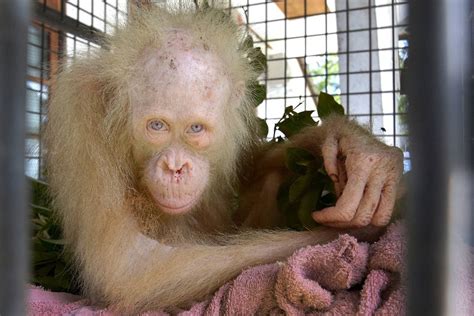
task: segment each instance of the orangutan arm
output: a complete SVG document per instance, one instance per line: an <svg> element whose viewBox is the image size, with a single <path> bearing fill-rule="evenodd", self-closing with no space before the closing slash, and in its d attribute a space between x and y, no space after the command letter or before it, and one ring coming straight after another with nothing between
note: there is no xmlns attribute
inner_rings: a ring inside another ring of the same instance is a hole
<svg viewBox="0 0 474 316"><path fill-rule="evenodd" d="M244 224L253 227L261 227L265 228L283 225L283 219L278 209L276 195L280 185L290 173L285 167L286 149L290 147L296 147L306 149L315 155L323 157L325 169L333 181L337 194L339 198L335 206L313 213L314 219L318 222L329 226L342 227L360 227L370 224L381 226L387 225L391 217L403 168L403 156L398 148L388 146L380 142L367 131L345 117L339 116L333 116L326 120L322 126L307 128L284 144L277 145L259 156L259 160L255 162L254 175L245 185L241 197L241 210L245 210L245 215L239 215L245 217Z"/></svg>
<svg viewBox="0 0 474 316"><path fill-rule="evenodd" d="M130 312L134 313L171 307L182 306L197 300L201 300L248 267L282 260L299 248L310 244L325 243L338 237L340 230L324 228L317 232L255 231L226 236L219 244L209 245L188 244L169 246L145 237L134 228L127 219L111 218L102 224L104 233L100 238L96 248L86 248L82 255L83 269L83 277L90 297L100 298L99 303L103 304L123 313ZM127 235L121 234L122 229L127 229Z"/></svg>

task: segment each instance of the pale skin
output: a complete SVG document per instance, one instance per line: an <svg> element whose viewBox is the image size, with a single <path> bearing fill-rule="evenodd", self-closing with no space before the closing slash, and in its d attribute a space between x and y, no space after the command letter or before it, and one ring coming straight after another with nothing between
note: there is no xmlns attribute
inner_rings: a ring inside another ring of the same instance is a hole
<svg viewBox="0 0 474 316"><path fill-rule="evenodd" d="M99 84L93 84L98 72L94 63L87 64L63 80L74 86L63 96L60 91L50 106L49 129L50 180L57 206L61 211L65 235L77 260L85 294L98 303L129 313L180 306L203 299L249 266L282 260L300 247L334 240L343 230L366 240L375 240L380 230L389 221L402 168L402 157L400 152L379 142L362 129L344 119L336 118L320 127L308 129L286 144L265 150L256 149L246 165L241 166L245 137L251 137L236 128L236 122L244 120L233 106L240 107L240 97L236 92L242 85L232 74L231 69L214 49L213 41L232 42L233 38L208 39L193 35L185 29L170 27L163 40L169 45L143 50L137 59L127 86L127 124L108 123L116 133L123 131L125 136L113 146L123 146L123 152L103 150L117 135L97 128L105 121L101 111L109 111L118 101L102 104L104 98ZM271 228L282 224L275 198L278 187L288 173L284 166L286 146L299 146L323 156L326 169L333 179L340 196L336 206L314 214L315 220L328 226L305 232L249 229L244 227ZM232 221L232 201L235 191L231 186L240 176L226 178L229 173L243 171L249 174L240 185L239 215L244 225L238 228ZM81 74L90 92L68 108L69 95L79 95L84 88L74 79ZM131 37L146 34L153 38L152 26L131 32ZM71 140L63 142L63 136L69 133ZM189 27L201 22L190 19ZM207 25L209 31L222 25ZM156 20L152 15L149 24Z"/></svg>

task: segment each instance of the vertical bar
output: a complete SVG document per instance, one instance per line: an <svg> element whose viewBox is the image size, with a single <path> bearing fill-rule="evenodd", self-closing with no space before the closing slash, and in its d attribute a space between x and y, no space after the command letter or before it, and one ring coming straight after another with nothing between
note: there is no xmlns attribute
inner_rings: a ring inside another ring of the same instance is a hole
<svg viewBox="0 0 474 316"><path fill-rule="evenodd" d="M368 0L368 17L369 17L368 21L369 25L368 30L368 42L369 50L368 48L369 60L369 118L370 130L374 133L373 101L373 75L372 56L373 52L372 43L372 33L373 29L372 20L372 12L375 16L375 9L372 8L372 0Z"/></svg>
<svg viewBox="0 0 474 316"><path fill-rule="evenodd" d="M38 154L39 152L38 159L38 171L37 169L38 178L41 178L42 162L42 141L41 143L42 135L42 128L41 124L44 114L43 110L44 106L43 95L46 89L44 74L48 71L45 64L45 50L50 48L49 41L47 40L45 26L44 24L41 24L41 43L40 66L40 96L39 105L40 103L39 112L39 118L40 124L38 133L39 143Z"/></svg>
<svg viewBox="0 0 474 316"><path fill-rule="evenodd" d="M396 58L398 58L398 53L395 52L398 43L398 39L396 39L395 26L397 21L395 19L395 0L392 0L390 5L391 13L391 28L392 36L391 34L392 40L391 46L392 54L392 117L393 139L393 145L397 147L396 132L396 89L396 66L395 68L396 62Z"/></svg>
<svg viewBox="0 0 474 316"><path fill-rule="evenodd" d="M61 0L60 7L61 21L64 21L65 16L66 12L66 0Z"/></svg>
<svg viewBox="0 0 474 316"><path fill-rule="evenodd" d="M265 33L264 44L265 50L264 52L267 59L267 61L269 57L268 54L268 7L269 3L265 1ZM268 62L267 63L267 67L265 67L265 79L264 83L268 95L268 82L269 72L268 68L269 68ZM268 120L268 105L267 96L264 101L264 109L265 115L264 117L267 122ZM267 138L268 140L268 136L267 134Z"/></svg>
<svg viewBox="0 0 474 316"><path fill-rule="evenodd" d="M107 15L107 2L105 1L103 2L104 6L104 33L108 34L107 33L107 28L108 24Z"/></svg>
<svg viewBox="0 0 474 316"><path fill-rule="evenodd" d="M307 40L307 0L304 0L304 14L303 18L304 24L304 53L302 69L302 73L304 80L304 98L303 96L304 104L304 109L306 112L307 108L307 88L312 86L312 79L308 76L307 55L307 45L308 47ZM326 46L327 48L327 44L326 42Z"/></svg>
<svg viewBox="0 0 474 316"><path fill-rule="evenodd" d="M118 0L116 0L115 3L115 29L117 29L119 23L118 20ZM182 8L182 4L180 0L180 9Z"/></svg>
<svg viewBox="0 0 474 316"><path fill-rule="evenodd" d="M453 284L452 271L458 267L459 246L463 242L453 242L453 234L470 234L469 217L472 210L469 200L469 196L472 185L472 172L468 164L466 143L467 127L472 118L464 117L471 107L468 98L471 89L470 76L472 56L469 52L469 44L471 37L469 27L470 0L418 0L410 2L410 27L412 34L412 42L410 46L409 85L409 96L410 100L409 115L413 169L413 174L410 191L410 206L408 213L409 248L408 253L408 280L409 284L408 307L409 315L460 315L455 312L456 305L452 299L457 291L462 294L462 284Z"/></svg>
<svg viewBox="0 0 474 316"><path fill-rule="evenodd" d="M82 0L78 0L77 4L76 19L76 27L78 27L80 22L80 18L79 20L81 8L80 2ZM75 34L74 37L75 39Z"/></svg>
<svg viewBox="0 0 474 316"><path fill-rule="evenodd" d="M329 93L328 88L328 17L327 4L325 4L324 18L325 20L324 36L325 40L325 79L325 86L324 84L325 89L324 93ZM306 16L306 12L305 10L305 14Z"/></svg>
<svg viewBox="0 0 474 316"><path fill-rule="evenodd" d="M0 1L0 247L1 251L0 260L0 315L25 315L24 290L26 282L27 260L26 190L24 171L24 138L26 61L27 31L29 20L29 0L18 0L16 1Z"/></svg>
<svg viewBox="0 0 474 316"><path fill-rule="evenodd" d="M346 0L346 35L347 33L346 40L346 93L346 103L347 115L350 116L350 69L349 65L350 61L350 34L349 29L350 31L349 6L349 0Z"/></svg>
<svg viewBox="0 0 474 316"><path fill-rule="evenodd" d="M287 77L288 71L287 44L287 27L288 17L287 19L288 5L287 0L284 0L284 105L285 109L288 106L287 101L287 85L288 79Z"/></svg>
<svg viewBox="0 0 474 316"><path fill-rule="evenodd" d="M91 1L91 13L90 11L91 17L91 22L90 31L93 32L94 30L94 21L95 17L94 10L94 5L95 7L94 1Z"/></svg>

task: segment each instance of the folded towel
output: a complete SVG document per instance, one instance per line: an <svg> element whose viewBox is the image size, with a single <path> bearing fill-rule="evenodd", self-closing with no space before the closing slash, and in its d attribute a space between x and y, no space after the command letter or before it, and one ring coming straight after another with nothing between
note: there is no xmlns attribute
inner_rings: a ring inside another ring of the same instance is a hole
<svg viewBox="0 0 474 316"><path fill-rule="evenodd" d="M257 266L245 270L235 279L225 284L208 300L195 303L187 310L150 311L143 316L158 316L177 314L182 316L205 315L332 315L404 315L406 303L406 288L403 281L406 274L404 257L406 249L405 231L402 223L398 222L390 225L386 232L379 241L371 245L358 242L355 238L348 235L342 235L336 240L324 245L308 246L298 250L284 262ZM30 287L27 307L30 315L115 315L110 311L89 305L88 301L78 296L62 293L52 293L37 287ZM473 315L471 301L474 293L472 264L470 271L461 271L456 277L467 285L459 295L459 315ZM474 256L473 249L468 249L466 259L471 263Z"/></svg>

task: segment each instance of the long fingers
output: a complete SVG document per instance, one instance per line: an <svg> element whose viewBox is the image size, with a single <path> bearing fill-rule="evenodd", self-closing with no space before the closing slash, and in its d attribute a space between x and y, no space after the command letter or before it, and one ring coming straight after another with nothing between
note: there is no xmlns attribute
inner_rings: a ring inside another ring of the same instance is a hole
<svg viewBox="0 0 474 316"><path fill-rule="evenodd" d="M360 204L354 217L349 224L349 226L361 227L368 225L372 221L374 214L379 206L380 196L383 186L383 182L378 180L369 181L366 187L364 195L361 200Z"/></svg>
<svg viewBox="0 0 474 316"><path fill-rule="evenodd" d="M381 192L381 196L380 200L379 205L373 217L372 216L371 224L378 226L384 226L388 224L391 218L396 199L397 181L389 181L383 188Z"/></svg>
<svg viewBox="0 0 474 316"><path fill-rule="evenodd" d="M388 167L394 162L401 160L389 151L368 153L363 151L357 151L346 148L340 148L340 142L334 137L328 137L322 147L322 152L326 171L333 181L338 200L335 206L327 208L312 214L315 221L329 226L340 227L359 227L368 225L383 226L389 222L395 204L397 184L396 177L401 169ZM339 155L345 153L346 160Z"/></svg>
<svg viewBox="0 0 474 316"><path fill-rule="evenodd" d="M345 166L345 158L341 156L339 156L337 160L338 174L338 182L334 183L336 193L337 197L340 197L342 193L343 192L347 182L347 174Z"/></svg>
<svg viewBox="0 0 474 316"><path fill-rule="evenodd" d="M339 146L338 141L335 137L331 137L327 139L322 147L322 151L325 169L327 173L333 181L335 190L338 197L342 194L347 181L347 177L345 165L345 158L339 154Z"/></svg>
<svg viewBox="0 0 474 316"><path fill-rule="evenodd" d="M396 181L391 181L385 184L381 181L371 179L368 183L355 213L352 211L353 207L344 209L338 208L338 205L324 209L321 211L313 213L313 218L317 221L326 225L339 228L356 227L362 227L371 224L375 226L386 226L390 220L395 202L396 196ZM331 215L324 215L326 213L331 213ZM318 215L322 213L323 215Z"/></svg>
<svg viewBox="0 0 474 316"><path fill-rule="evenodd" d="M350 222L354 217L363 195L368 176L367 173L360 173L356 174L350 175L346 186L341 196L336 203L335 207L330 207L314 213L312 215L315 221L325 224L328 224L332 222Z"/></svg>
<svg viewBox="0 0 474 316"><path fill-rule="evenodd" d="M333 137L329 137L324 143L322 147L322 153L324 162L324 166L327 173L335 184L336 186L339 181L338 162L338 151L339 151L337 138Z"/></svg>

